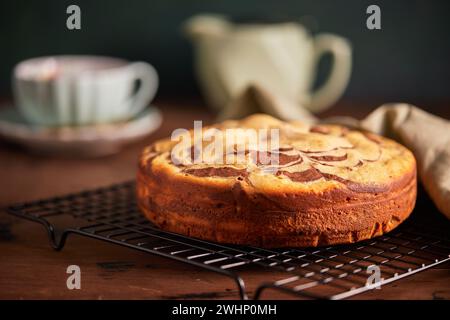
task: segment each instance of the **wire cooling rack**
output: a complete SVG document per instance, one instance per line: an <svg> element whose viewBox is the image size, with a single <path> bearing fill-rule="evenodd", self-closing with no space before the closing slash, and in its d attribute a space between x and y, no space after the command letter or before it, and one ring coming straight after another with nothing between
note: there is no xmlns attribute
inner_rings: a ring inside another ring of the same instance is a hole
<svg viewBox="0 0 450 320"><path fill-rule="evenodd" d="M449 223L444 219L438 222L439 228L433 228L429 220L435 221L441 217L427 215L422 220L413 216L398 228L384 236L350 245L334 246L309 249L295 249L291 248L270 250L256 247L224 245L192 238L160 230L142 216L136 205L134 181L108 187L36 201L9 207L8 212L19 217L28 219L44 225L48 233L52 247L57 250L62 249L69 234L74 233L162 256L215 272L231 278L236 284L241 299L248 299L245 284L239 272L247 267L274 270L275 278L259 285L252 298L259 299L266 290L278 290L304 298L317 299L343 299L405 277L450 260L450 241L448 237ZM70 220L70 227L56 228L58 222Z"/></svg>

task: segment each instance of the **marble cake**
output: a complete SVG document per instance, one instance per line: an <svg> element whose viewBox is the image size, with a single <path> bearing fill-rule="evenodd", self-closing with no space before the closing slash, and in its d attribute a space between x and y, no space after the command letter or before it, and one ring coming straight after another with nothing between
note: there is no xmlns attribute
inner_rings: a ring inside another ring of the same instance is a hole
<svg viewBox="0 0 450 320"><path fill-rule="evenodd" d="M415 205L417 181L415 159L410 151L394 141L366 132L358 131L335 125L308 125L298 122L284 122L266 115L256 114L239 121L228 121L209 127L202 128L204 132L209 129L227 130L237 137L223 141L223 153L220 157L228 156L225 161L202 153L200 161L195 158L199 153L194 150L206 143L192 138L184 151L174 156L174 148L179 145L179 141L161 140L145 148L140 158L137 179L137 193L138 205L147 218L162 229L202 239L225 243L271 247L304 247L351 243L381 235L393 229L408 217ZM239 129L279 129L277 149L269 148L258 150L259 145L252 144L241 137ZM268 157L274 155L277 161L267 162ZM233 163L233 156L242 156Z"/></svg>

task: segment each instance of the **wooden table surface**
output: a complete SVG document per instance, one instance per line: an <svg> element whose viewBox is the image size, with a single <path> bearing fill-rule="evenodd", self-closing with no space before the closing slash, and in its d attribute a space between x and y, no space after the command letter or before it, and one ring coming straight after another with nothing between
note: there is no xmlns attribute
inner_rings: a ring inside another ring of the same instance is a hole
<svg viewBox="0 0 450 320"><path fill-rule="evenodd" d="M57 252L51 249L44 229L36 224L13 217L0 210L0 299L159 299L163 298L186 299L238 299L236 285L226 277L175 261L99 241L78 236L70 236L64 250ZM160 100L159 105L163 111L164 119L162 127L155 133L141 141L128 146L117 155L94 159L77 159L34 155L14 146L0 142L0 208L14 203L68 193L129 180L135 177L137 158L142 148L155 139L169 135L173 129L181 127L190 128L194 119L202 119L209 124L214 117L205 109L193 107L194 103L188 102L181 104ZM450 299L450 263L446 263L373 291L357 295L354 299ZM66 268L73 263L81 268L81 290L68 290L66 286ZM254 293L255 287L268 276L267 271L244 270L242 276L246 281L250 296ZM286 298L289 296L273 291L268 291L262 298ZM353 105L339 108L342 112L354 110L351 114L362 115Z"/></svg>

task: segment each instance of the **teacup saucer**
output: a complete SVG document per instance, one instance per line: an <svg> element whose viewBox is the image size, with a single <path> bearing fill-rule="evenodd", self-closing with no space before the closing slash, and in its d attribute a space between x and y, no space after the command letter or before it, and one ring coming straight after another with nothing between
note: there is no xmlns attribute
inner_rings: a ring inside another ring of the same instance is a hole
<svg viewBox="0 0 450 320"><path fill-rule="evenodd" d="M31 150L36 151L40 153L82 157L92 157L110 155L118 152L122 146L145 136L158 129L162 121L162 117L159 111L154 107L149 107L133 118L127 121L94 125L81 126L48 127L30 124L22 117L17 108L9 106L0 108L0 137L26 147Z"/></svg>

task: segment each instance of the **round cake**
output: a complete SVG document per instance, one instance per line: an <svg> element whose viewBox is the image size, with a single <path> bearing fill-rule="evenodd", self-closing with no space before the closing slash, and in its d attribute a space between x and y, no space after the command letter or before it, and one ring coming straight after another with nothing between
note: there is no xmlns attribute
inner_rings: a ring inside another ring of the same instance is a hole
<svg viewBox="0 0 450 320"><path fill-rule="evenodd" d="M351 243L381 235L393 229L408 217L415 204L417 183L415 158L409 150L392 140L367 132L359 131L336 125L309 125L298 122L284 122L266 115L257 114L238 121L232 120L194 130L181 130L172 134L172 138L158 141L145 148L140 158L137 180L137 195L138 205L148 219L161 229L197 238L223 243L269 247L304 247Z"/></svg>

